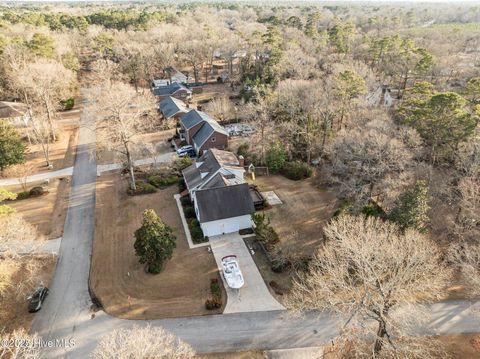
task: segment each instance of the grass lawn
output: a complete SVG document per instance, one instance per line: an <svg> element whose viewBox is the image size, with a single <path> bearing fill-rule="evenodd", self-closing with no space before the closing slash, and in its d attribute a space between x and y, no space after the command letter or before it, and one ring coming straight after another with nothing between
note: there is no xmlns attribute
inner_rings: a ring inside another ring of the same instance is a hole
<svg viewBox="0 0 480 359"><path fill-rule="evenodd" d="M67 178L50 180L49 185L43 185L42 182L35 182L27 184L28 190L36 186L41 186L48 190L48 193L38 197L32 197L25 199L5 203L15 209L21 214L26 221L36 226L38 231L39 235L43 236L48 239L54 239L62 236L68 206L70 189L70 177ZM8 190L17 193L23 191L21 185L3 187Z"/></svg>
<svg viewBox="0 0 480 359"><path fill-rule="evenodd" d="M218 276L217 267L213 256L205 247L194 249L189 248L181 222L180 216L173 195L179 191L176 184L152 194L132 197L126 195L127 183L117 171L98 178L97 185L97 199L95 233L93 247L90 283L91 290L101 302L106 312L117 317L133 319L149 319L197 315L216 314L222 312L223 308L216 311L206 311L205 302L209 294L210 279ZM162 272L157 275L147 274L135 255L133 246L134 242L134 232L141 224L143 210L153 208L157 213L173 230L177 238L177 245L171 260L166 263ZM223 299L227 298L224 292Z"/></svg>
<svg viewBox="0 0 480 359"><path fill-rule="evenodd" d="M271 220L271 224L279 236L280 240L278 247L285 251L292 251L296 253L307 255L311 255L322 240L322 228L331 218L334 211L338 207L339 203L334 192L327 191L323 191L314 185L313 178L300 181L292 181L280 175L272 175L268 176L258 176L253 183L257 185L260 191L274 191L284 204L274 206L266 211Z"/></svg>

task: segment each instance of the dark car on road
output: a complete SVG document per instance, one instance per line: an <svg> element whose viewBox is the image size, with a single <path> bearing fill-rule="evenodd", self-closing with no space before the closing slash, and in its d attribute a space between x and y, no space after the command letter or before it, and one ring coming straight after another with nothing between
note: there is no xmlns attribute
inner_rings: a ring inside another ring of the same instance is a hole
<svg viewBox="0 0 480 359"><path fill-rule="evenodd" d="M46 287L42 285L36 289L34 293L27 298L28 306L28 311L32 313L40 310L46 297L47 296L49 291L47 287Z"/></svg>

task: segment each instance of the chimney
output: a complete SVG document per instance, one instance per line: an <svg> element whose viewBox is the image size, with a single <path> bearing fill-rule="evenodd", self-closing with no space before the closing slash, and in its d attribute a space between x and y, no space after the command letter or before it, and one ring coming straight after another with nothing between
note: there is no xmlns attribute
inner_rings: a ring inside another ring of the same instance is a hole
<svg viewBox="0 0 480 359"><path fill-rule="evenodd" d="M245 160L243 156L241 155L239 156L238 157L239 165L240 167L244 167L245 165Z"/></svg>

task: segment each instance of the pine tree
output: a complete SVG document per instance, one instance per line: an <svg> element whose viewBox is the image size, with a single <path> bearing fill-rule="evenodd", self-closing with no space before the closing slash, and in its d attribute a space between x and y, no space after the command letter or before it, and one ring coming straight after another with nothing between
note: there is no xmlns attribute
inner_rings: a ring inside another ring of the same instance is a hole
<svg viewBox="0 0 480 359"><path fill-rule="evenodd" d="M167 226L155 212L153 209L148 209L143 212L143 220L142 225L139 229L135 231L135 241L134 246L137 256L140 257L140 263L146 264L148 273L159 273L163 266L164 262L172 257L173 250L176 246L176 238L173 234L171 228Z"/></svg>
<svg viewBox="0 0 480 359"><path fill-rule="evenodd" d="M417 181L414 187L409 189L402 194L401 194L389 216L392 221L398 224L401 230L404 231L409 228L415 229L421 232L426 232L426 225L429 219L427 213L429 209L428 200L428 187L425 181Z"/></svg>

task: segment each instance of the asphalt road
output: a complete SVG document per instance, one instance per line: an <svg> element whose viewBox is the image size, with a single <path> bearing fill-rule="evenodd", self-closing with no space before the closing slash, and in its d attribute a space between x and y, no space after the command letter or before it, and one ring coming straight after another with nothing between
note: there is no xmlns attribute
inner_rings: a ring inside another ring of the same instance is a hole
<svg viewBox="0 0 480 359"><path fill-rule="evenodd" d="M235 351L254 348L263 349L282 349L323 345L339 333L340 318L327 313L310 313L304 317L294 317L283 311L270 311L147 321L133 321L114 318L100 311L93 316L90 310L91 302L88 290L88 283L94 226L96 166L95 159L95 135L90 126L94 116L86 107L82 115L77 154L74 167L69 207L64 230L57 267L44 308L35 315L31 331L38 332L44 340L74 339L76 345L68 347L54 347L46 350L45 354L49 358L88 358L89 353L94 349L101 336L117 328L151 324L165 327L189 343L199 352L216 352ZM471 309L472 303L465 301L437 303L428 307L430 317L427 326L418 330L420 335L471 332L480 332L480 316Z"/></svg>

